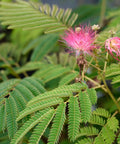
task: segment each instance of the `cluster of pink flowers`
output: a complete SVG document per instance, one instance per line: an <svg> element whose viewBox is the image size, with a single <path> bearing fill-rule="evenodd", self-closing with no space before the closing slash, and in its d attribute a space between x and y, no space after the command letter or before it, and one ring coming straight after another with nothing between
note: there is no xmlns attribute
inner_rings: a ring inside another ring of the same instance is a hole
<svg viewBox="0 0 120 144"><path fill-rule="evenodd" d="M95 43L96 37L95 28L93 31L92 27L88 26L84 26L80 27L76 27L74 31L72 28L65 32L65 35L61 38L63 39L65 44L70 48L70 52L74 52L77 55L81 54L81 52L85 54L88 53L86 54L91 54L91 53L94 49L98 48ZM112 37L108 39L105 42L105 49L116 59L120 61L120 38L118 37ZM94 28L96 26L95 24ZM113 55L116 54L116 56Z"/></svg>

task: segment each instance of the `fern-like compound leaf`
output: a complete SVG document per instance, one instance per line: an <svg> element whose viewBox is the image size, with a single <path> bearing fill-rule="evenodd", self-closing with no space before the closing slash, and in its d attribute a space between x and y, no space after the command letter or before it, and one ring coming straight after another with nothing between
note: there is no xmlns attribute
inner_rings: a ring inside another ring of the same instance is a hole
<svg viewBox="0 0 120 144"><path fill-rule="evenodd" d="M10 90L11 90L21 81L17 79L12 79L7 81L6 81L0 84L0 97L3 97L9 94Z"/></svg>
<svg viewBox="0 0 120 144"><path fill-rule="evenodd" d="M78 98L76 97L71 96L70 98L69 105L69 109L68 124L68 135L70 140L73 141L75 140L77 135L79 131L80 121L80 110L78 100Z"/></svg>
<svg viewBox="0 0 120 144"><path fill-rule="evenodd" d="M16 69L16 73L20 74L21 73L28 71L36 70L39 69L44 66L44 64L40 62L28 62L27 64L21 67L17 70Z"/></svg>
<svg viewBox="0 0 120 144"><path fill-rule="evenodd" d="M95 89L91 88L93 89L87 89L87 92L89 96L90 100L93 105L95 105L97 101L97 95Z"/></svg>
<svg viewBox="0 0 120 144"><path fill-rule="evenodd" d="M81 90L86 89L87 85L86 87L86 84L82 83L76 83L74 84L62 86L59 87L54 89L54 90L47 92L44 93L39 95L31 100L31 101L28 102L28 106L29 106L39 101L43 100L47 98L60 97L68 97L72 95L72 93L76 92L80 92Z"/></svg>
<svg viewBox="0 0 120 144"><path fill-rule="evenodd" d="M22 111L20 113L18 119L17 117L17 121L18 121L29 114L33 113L39 110L46 109L44 108L50 107L54 105L60 104L63 100L64 99L58 98L48 98L50 99L46 99L44 100L39 102L27 107Z"/></svg>
<svg viewBox="0 0 120 144"><path fill-rule="evenodd" d="M48 140L48 144L56 144L58 142L59 138L60 135L63 128L63 127L65 120L65 112L66 104L62 103L58 106L56 113L56 115L53 121L53 123L49 136Z"/></svg>
<svg viewBox="0 0 120 144"><path fill-rule="evenodd" d="M99 131L97 128L93 127L83 127L85 128L81 128L79 134L78 133L77 138L79 138L83 136L94 136L98 135Z"/></svg>
<svg viewBox="0 0 120 144"><path fill-rule="evenodd" d="M105 120L101 117L97 115L92 114L92 116L90 118L89 123L97 125L104 126L105 124Z"/></svg>
<svg viewBox="0 0 120 144"><path fill-rule="evenodd" d="M16 103L16 105L18 109L19 112L23 110L25 107L27 102L21 93L16 89L10 93L10 96L13 97Z"/></svg>
<svg viewBox="0 0 120 144"><path fill-rule="evenodd" d="M92 105L88 95L87 96L86 92L80 92L79 95L80 106L81 112L81 117L82 121L86 123L86 122L90 120L91 115L91 111Z"/></svg>
<svg viewBox="0 0 120 144"><path fill-rule="evenodd" d="M45 83L51 80L61 76L70 72L71 71L69 67L64 68L66 67L60 67L57 69L55 69L47 72L43 79L43 83L44 81Z"/></svg>
<svg viewBox="0 0 120 144"><path fill-rule="evenodd" d="M112 83L110 83L116 87L120 87L120 75L117 76L112 79Z"/></svg>
<svg viewBox="0 0 120 144"><path fill-rule="evenodd" d="M109 144L113 142L115 138L115 134L114 133L109 127L106 126L102 128L101 136L103 137L106 144Z"/></svg>
<svg viewBox="0 0 120 144"><path fill-rule="evenodd" d="M75 79L79 74L79 72L75 71L75 72L68 74L61 79L59 83L60 86L63 85L69 84L71 81L75 80Z"/></svg>
<svg viewBox="0 0 120 144"><path fill-rule="evenodd" d="M120 64L112 64L108 67L107 68L107 69L105 73L106 78L107 77L110 77L115 76L120 74Z"/></svg>
<svg viewBox="0 0 120 144"><path fill-rule="evenodd" d="M26 78L25 80L27 81L39 91L39 93L44 93L46 91L44 87L43 86L42 82L38 80L35 78ZM35 94L35 96L36 96L36 95Z"/></svg>
<svg viewBox="0 0 120 144"><path fill-rule="evenodd" d="M9 3L1 2L1 6L0 11L1 15L0 19L3 20L3 24L6 25L11 25L7 28L19 28L19 27L27 30L34 29L38 28L43 30L47 33L51 32L55 32L62 31L66 29L74 24L78 16L78 15L74 13L72 15L70 9L67 9L65 12L64 10L60 8L60 9L55 5L54 4L52 8L47 4L44 5L42 4L28 2L21 0L22 1L18 1L15 3Z"/></svg>
<svg viewBox="0 0 120 144"><path fill-rule="evenodd" d="M93 144L93 139L89 138L82 138L84 139L80 140L76 143L74 144Z"/></svg>
<svg viewBox="0 0 120 144"><path fill-rule="evenodd" d="M100 134L99 136L95 138L94 144L102 144L100 143L105 144L106 144L102 136Z"/></svg>
<svg viewBox="0 0 120 144"><path fill-rule="evenodd" d="M43 110L37 113L30 119L26 122L25 122L23 126L21 127L20 128L14 136L11 142L11 144L18 144L20 140L24 137L26 133L30 131L33 127L43 120L45 117L51 113L53 113L54 110L52 109L48 109L50 108Z"/></svg>
<svg viewBox="0 0 120 144"><path fill-rule="evenodd" d="M13 97L8 97L10 98L6 98L5 105L7 120L7 124L8 134L11 139L16 132L17 130L17 122L15 121L17 116L17 109L16 104Z"/></svg>
<svg viewBox="0 0 120 144"><path fill-rule="evenodd" d="M37 125L32 134L29 141L29 144L34 144L32 143L39 144L39 141L41 137L45 131L49 124L53 118L54 114L54 111L53 111L50 113Z"/></svg>
<svg viewBox="0 0 120 144"><path fill-rule="evenodd" d="M94 112L93 110L93 114L97 115L108 118L110 117L110 113L106 110L102 108L100 108L96 109Z"/></svg>
<svg viewBox="0 0 120 144"><path fill-rule="evenodd" d="M116 132L119 127L119 123L117 119L115 117L111 117L111 118L107 120L107 126L112 130L115 132Z"/></svg>
<svg viewBox="0 0 120 144"><path fill-rule="evenodd" d="M3 105L1 106L0 107L0 131L4 131L5 130L6 122L5 115L6 117L5 106Z"/></svg>

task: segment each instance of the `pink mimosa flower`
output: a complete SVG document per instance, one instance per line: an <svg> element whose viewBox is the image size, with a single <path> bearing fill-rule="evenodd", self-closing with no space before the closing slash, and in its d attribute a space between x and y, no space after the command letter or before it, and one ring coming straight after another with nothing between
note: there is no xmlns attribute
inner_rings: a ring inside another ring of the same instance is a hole
<svg viewBox="0 0 120 144"><path fill-rule="evenodd" d="M90 26L85 26L87 27L81 26L83 27L79 27L75 28L75 32L72 28L67 31L66 30L65 36L62 37L62 38L67 46L69 47L71 52L75 52L77 54L75 55L79 55L82 51L82 53L88 53L90 54L93 49L97 47L94 45L95 37L95 31L93 30L92 29Z"/></svg>
<svg viewBox="0 0 120 144"><path fill-rule="evenodd" d="M105 43L105 47L108 52L117 60L120 61L119 57L120 59L120 38L118 37L113 37L108 39L107 39ZM116 55L116 57L112 54L115 53Z"/></svg>

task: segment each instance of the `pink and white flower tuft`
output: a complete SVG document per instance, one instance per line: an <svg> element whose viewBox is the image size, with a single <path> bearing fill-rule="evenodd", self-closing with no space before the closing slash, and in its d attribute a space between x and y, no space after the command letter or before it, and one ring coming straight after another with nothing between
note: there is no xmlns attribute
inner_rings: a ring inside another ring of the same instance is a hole
<svg viewBox="0 0 120 144"><path fill-rule="evenodd" d="M89 53L90 54L92 50L96 48L95 44L94 46L95 36L95 31L93 30L92 29L90 26L85 26L80 27L76 27L75 30L75 32L72 28L67 31L66 32L64 37L62 37L62 38L67 46L71 49L71 52L75 52L78 56L81 52L85 53Z"/></svg>
<svg viewBox="0 0 120 144"><path fill-rule="evenodd" d="M118 37L113 37L108 39L107 39L105 43L105 47L108 52L117 60L120 61L119 57L120 59L120 38ZM112 54L115 53L116 55L116 57Z"/></svg>

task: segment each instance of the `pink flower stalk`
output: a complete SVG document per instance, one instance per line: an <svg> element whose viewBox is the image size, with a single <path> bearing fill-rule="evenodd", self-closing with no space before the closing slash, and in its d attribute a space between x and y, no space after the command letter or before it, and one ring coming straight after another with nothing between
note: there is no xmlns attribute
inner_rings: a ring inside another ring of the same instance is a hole
<svg viewBox="0 0 120 144"><path fill-rule="evenodd" d="M72 28L70 29L66 32L64 37L62 37L62 38L67 46L72 50L69 51L73 52L77 53L75 54L78 55L82 52L84 53L88 53L90 54L92 50L96 48L95 44L94 46L95 36L95 31L93 30L92 29L90 26L85 26L87 27L81 26L83 27L79 27L75 28L75 32Z"/></svg>
<svg viewBox="0 0 120 144"><path fill-rule="evenodd" d="M113 37L108 39L107 39L105 43L105 47L108 52L117 60L120 61L119 57L120 59L120 38L118 37ZM115 53L116 55L116 57L112 54Z"/></svg>

